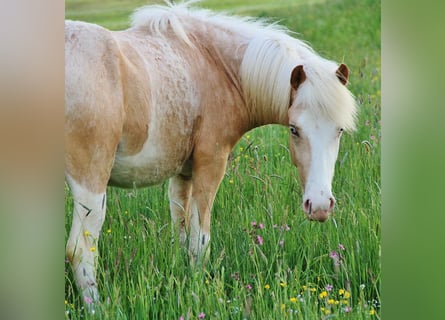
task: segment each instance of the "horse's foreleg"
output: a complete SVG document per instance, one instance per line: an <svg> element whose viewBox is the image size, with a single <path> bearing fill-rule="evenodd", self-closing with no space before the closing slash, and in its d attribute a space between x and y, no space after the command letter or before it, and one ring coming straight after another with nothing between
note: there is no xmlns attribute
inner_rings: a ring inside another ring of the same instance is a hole
<svg viewBox="0 0 445 320"><path fill-rule="evenodd" d="M192 188L192 184L191 177L179 175L170 178L168 193L169 193L170 207L172 222L173 227L177 233L180 243L184 246L186 242L187 238L187 229L189 229L190 222L189 207L189 202L191 194Z"/></svg>
<svg viewBox="0 0 445 320"><path fill-rule="evenodd" d="M210 252L209 244L210 240L210 233L211 211L217 190L224 175L227 157L223 157L213 158L209 161L195 160L193 171L193 182L192 197L190 205L190 233L189 248L193 257L198 263L207 260Z"/></svg>
<svg viewBox="0 0 445 320"><path fill-rule="evenodd" d="M67 257L71 264L77 286L81 292L84 300L90 311L94 311L94 302L98 301L99 297L96 280L96 259L98 255L98 250L97 245L101 229L105 218L106 202L106 192L94 193L71 179L67 179L73 195L74 205L72 224L66 249Z"/></svg>

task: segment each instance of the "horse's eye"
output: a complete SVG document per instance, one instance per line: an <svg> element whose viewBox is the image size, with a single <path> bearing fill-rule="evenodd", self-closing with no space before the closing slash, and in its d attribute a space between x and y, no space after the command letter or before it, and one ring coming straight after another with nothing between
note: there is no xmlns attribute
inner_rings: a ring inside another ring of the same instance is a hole
<svg viewBox="0 0 445 320"><path fill-rule="evenodd" d="M295 126L291 125L289 126L290 132L291 134L297 137L300 137L298 130Z"/></svg>

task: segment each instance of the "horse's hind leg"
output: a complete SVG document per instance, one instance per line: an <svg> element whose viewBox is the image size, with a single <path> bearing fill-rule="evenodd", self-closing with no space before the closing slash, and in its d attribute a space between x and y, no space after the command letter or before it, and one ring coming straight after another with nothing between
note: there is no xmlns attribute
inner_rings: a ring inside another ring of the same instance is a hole
<svg viewBox="0 0 445 320"><path fill-rule="evenodd" d="M111 132L120 132L109 128L107 131L103 125L98 128L94 127L87 131L89 139L79 139L80 131L68 131L74 133L66 137L66 179L72 192L74 205L71 228L66 248L66 253L71 265L77 287L81 293L89 311L94 312L94 303L99 301L99 297L96 279L96 265L98 254L98 243L100 234L105 217L106 209L106 189L114 159L116 147L118 143L118 135L111 135ZM106 139L98 134L109 135L115 139Z"/></svg>
<svg viewBox="0 0 445 320"><path fill-rule="evenodd" d="M83 297L84 301L91 309L94 301L98 301L99 297L96 280L96 261L98 254L98 250L97 245L101 229L104 221L106 208L106 191L96 193L81 185L67 175L67 181L73 194L74 206L72 224L66 250L68 259L70 260L76 283Z"/></svg>

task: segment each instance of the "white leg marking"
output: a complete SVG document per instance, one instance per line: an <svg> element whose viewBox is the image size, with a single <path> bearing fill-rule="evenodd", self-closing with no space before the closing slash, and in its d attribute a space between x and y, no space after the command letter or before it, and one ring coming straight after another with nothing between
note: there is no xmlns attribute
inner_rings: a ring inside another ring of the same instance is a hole
<svg viewBox="0 0 445 320"><path fill-rule="evenodd" d="M198 206L194 200L191 201L190 213L191 217L190 222L190 234L189 249L194 259L198 261L205 260L207 259L209 254L210 232L206 231L203 227L200 222Z"/></svg>
<svg viewBox="0 0 445 320"><path fill-rule="evenodd" d="M70 186L73 195L74 205L72 224L66 250L67 256L71 263L76 283L83 296L83 298L91 311L93 310L93 303L98 301L99 297L96 280L96 259L98 256L98 250L97 246L100 233L105 217L106 203L106 192L97 194L91 192L67 176L67 180Z"/></svg>

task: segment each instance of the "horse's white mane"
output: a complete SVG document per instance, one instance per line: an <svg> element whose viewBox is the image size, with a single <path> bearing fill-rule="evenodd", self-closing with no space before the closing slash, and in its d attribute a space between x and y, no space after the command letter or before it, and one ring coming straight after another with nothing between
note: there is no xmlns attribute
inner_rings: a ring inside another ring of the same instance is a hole
<svg viewBox="0 0 445 320"><path fill-rule="evenodd" d="M164 34L170 27L176 35L186 43L194 47L187 34L185 19L197 19L203 23L209 23L240 34L247 40L239 45L247 45L240 71L240 76L247 104L250 109L259 112L272 113L282 119L287 117L291 91L290 76L294 67L302 64L307 77L298 89L297 102L327 116L345 130L355 130L356 105L352 94L340 82L335 73L338 68L337 64L321 57L306 43L290 36L292 32L280 25L271 23L264 19L235 16L203 9L191 8L191 5L201 0L191 0L177 4L167 3L167 6L155 5L145 6L135 11L132 17L132 27L137 28L145 28L155 34ZM268 114L260 115L267 119Z"/></svg>
<svg viewBox="0 0 445 320"><path fill-rule="evenodd" d="M285 34L291 31L280 25L271 23L265 18L259 18L236 16L221 12L216 12L206 9L193 7L192 5L202 0L189 0L175 4L168 2L164 5L151 5L143 6L135 11L131 17L131 25L136 28L144 27L154 34L165 33L170 27L175 34L185 42L191 44L184 28L186 19L193 19L218 26L228 30L233 30L237 33L241 34L247 38L251 38L260 31L266 34Z"/></svg>

